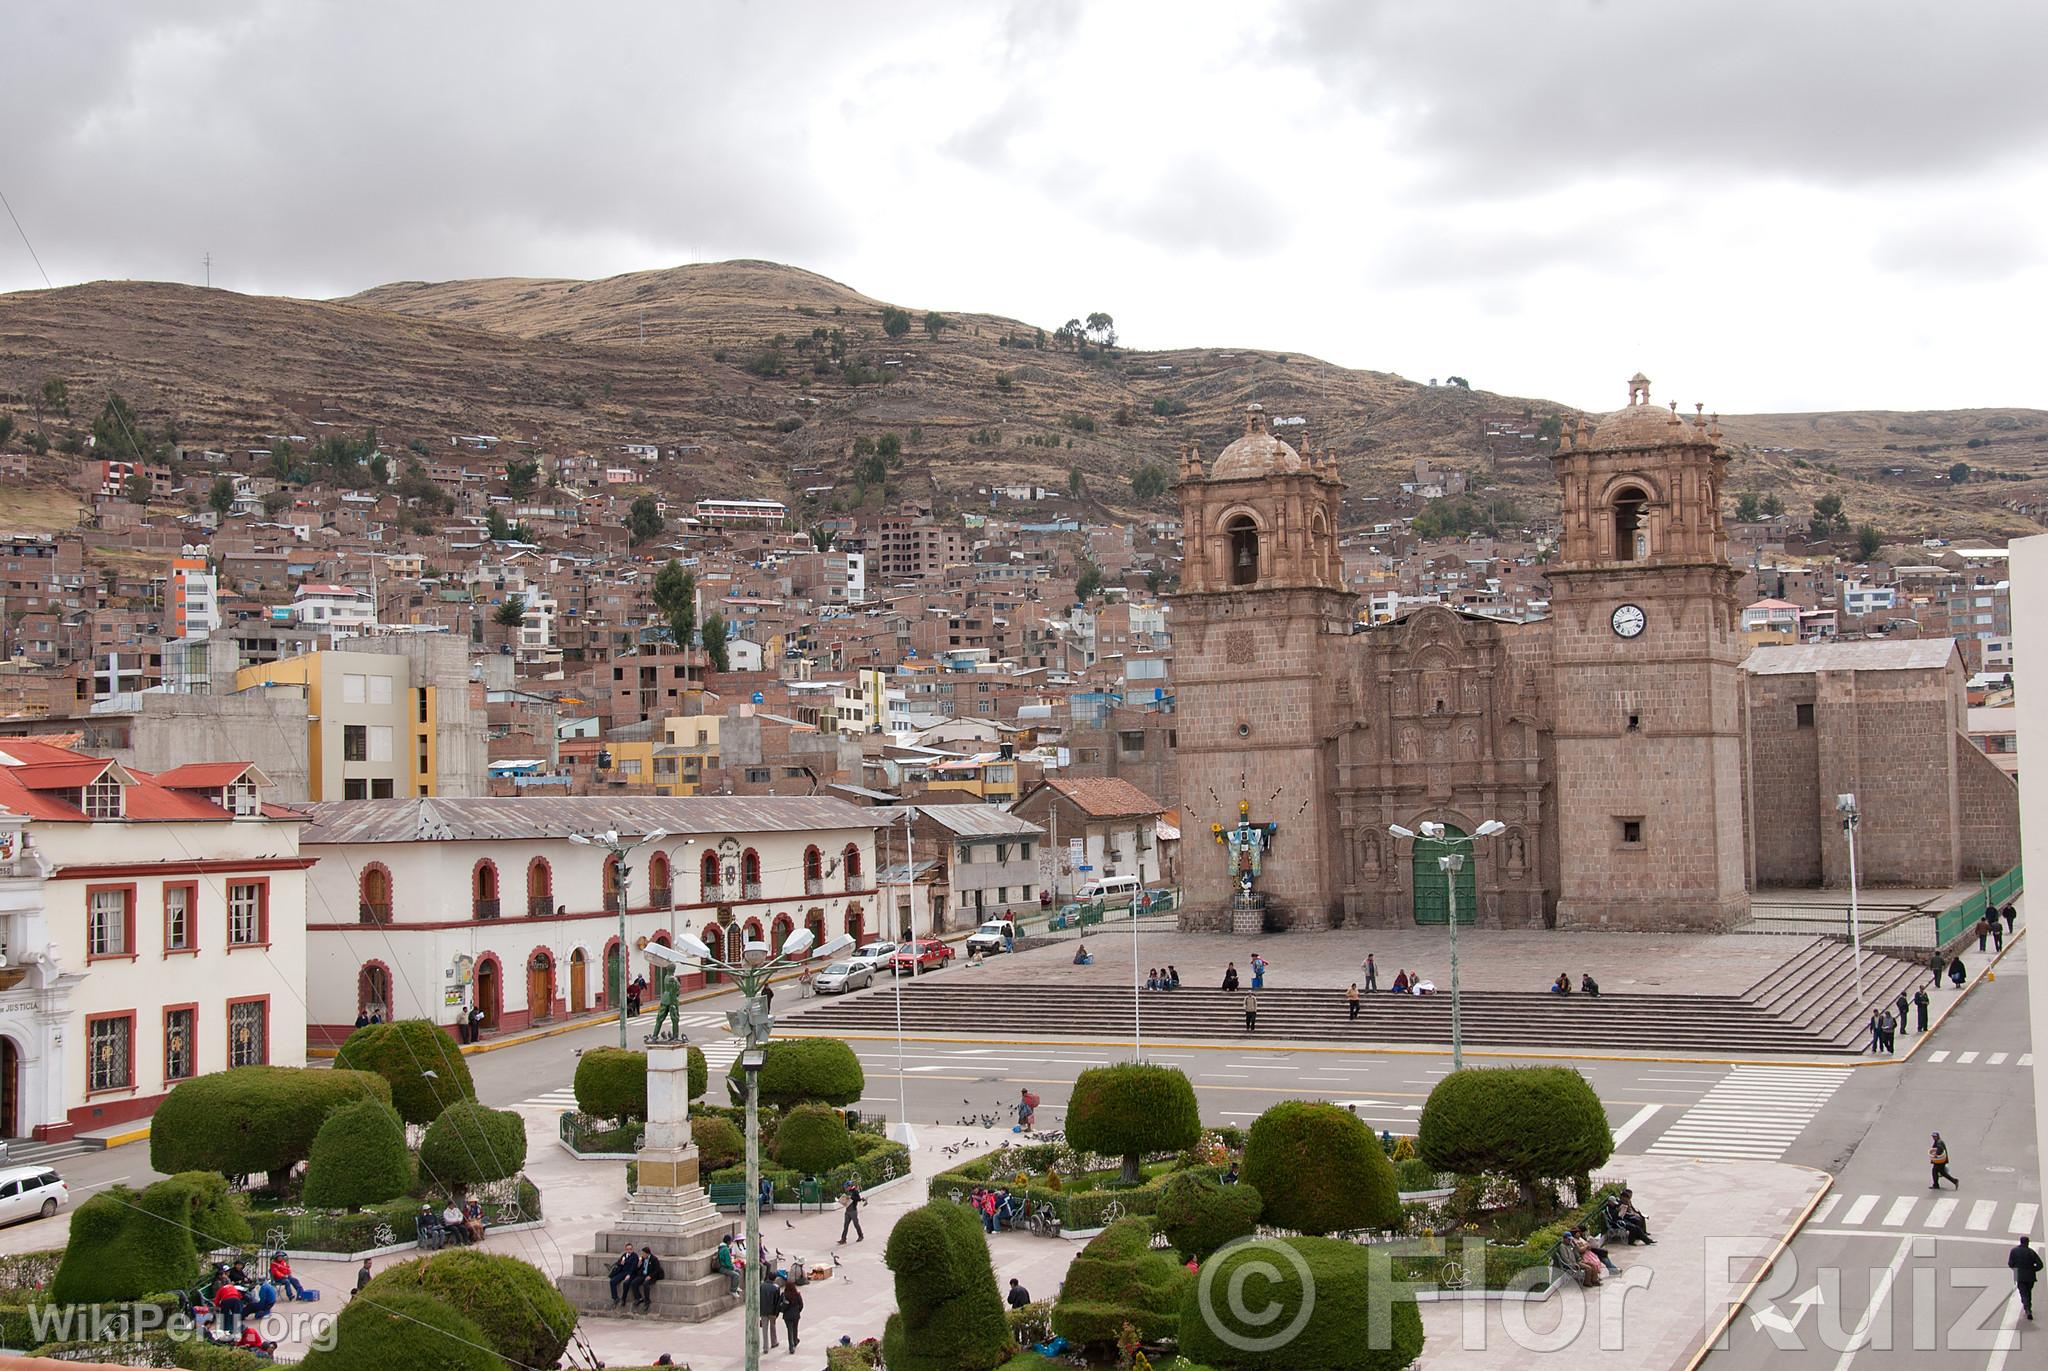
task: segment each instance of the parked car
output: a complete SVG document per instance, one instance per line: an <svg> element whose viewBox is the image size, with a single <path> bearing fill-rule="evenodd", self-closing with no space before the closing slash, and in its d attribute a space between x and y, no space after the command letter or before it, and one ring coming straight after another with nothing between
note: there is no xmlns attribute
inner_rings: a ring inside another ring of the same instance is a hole
<svg viewBox="0 0 2048 1371"><path fill-rule="evenodd" d="M966 941L966 946L971 954L986 955L1004 952L1012 939L1023 936L1023 930L1015 920L997 919L984 922Z"/></svg>
<svg viewBox="0 0 2048 1371"><path fill-rule="evenodd" d="M69 1203L68 1187L55 1170L37 1166L18 1166L0 1170L0 1223L51 1216Z"/></svg>
<svg viewBox="0 0 2048 1371"><path fill-rule="evenodd" d="M837 960L813 978L813 989L818 995L836 994L869 986L875 973L875 964L856 960Z"/></svg>
<svg viewBox="0 0 2048 1371"><path fill-rule="evenodd" d="M876 941L860 945L849 954L846 960L864 964L871 969L879 969L897 951L898 943L891 941Z"/></svg>
<svg viewBox="0 0 2048 1371"><path fill-rule="evenodd" d="M918 971L932 971L938 969L955 956L954 948L940 940L927 938L900 946L888 961L893 972L900 975L910 973L914 961Z"/></svg>

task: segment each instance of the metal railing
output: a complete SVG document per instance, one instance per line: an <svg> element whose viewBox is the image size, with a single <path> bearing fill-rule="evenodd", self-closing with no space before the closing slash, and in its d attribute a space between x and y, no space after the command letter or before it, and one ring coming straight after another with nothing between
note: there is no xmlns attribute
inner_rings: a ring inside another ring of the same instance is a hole
<svg viewBox="0 0 2048 1371"><path fill-rule="evenodd" d="M359 922L367 924L385 924L391 921L391 904L387 902L374 902L364 901L359 904Z"/></svg>
<svg viewBox="0 0 2048 1371"><path fill-rule="evenodd" d="M473 899L473 917L478 920L499 918L501 913L501 901L495 898L489 899Z"/></svg>
<svg viewBox="0 0 2048 1371"><path fill-rule="evenodd" d="M655 886L650 888L649 895L650 906L657 909L666 909L671 907L672 897L672 891L670 887L664 886Z"/></svg>
<svg viewBox="0 0 2048 1371"><path fill-rule="evenodd" d="M728 888L721 884L707 883L701 887L701 903L720 903L728 899Z"/></svg>
<svg viewBox="0 0 2048 1371"><path fill-rule="evenodd" d="M554 904L552 895L528 895L528 917L540 917L549 915L554 912Z"/></svg>
<svg viewBox="0 0 2048 1371"><path fill-rule="evenodd" d="M748 881L741 884L741 898L750 901L762 899L762 884L758 881Z"/></svg>

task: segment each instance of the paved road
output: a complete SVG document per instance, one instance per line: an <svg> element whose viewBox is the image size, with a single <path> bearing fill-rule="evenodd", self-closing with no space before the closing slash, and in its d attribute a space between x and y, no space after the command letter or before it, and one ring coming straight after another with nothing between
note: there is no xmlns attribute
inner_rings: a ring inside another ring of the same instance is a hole
<svg viewBox="0 0 2048 1371"><path fill-rule="evenodd" d="M1946 1022L1931 1049L1898 1070L1855 1072L1785 1159L1835 1171L1837 1183L1772 1277L1769 1301L1757 1301L1705 1367L1765 1371L1794 1368L1875 1371L1904 1367L1988 1371L2043 1365L2042 1334L2021 1319L2004 1258L2019 1232L2040 1244L2043 1232L2034 1131L2031 1051L2026 1002L2025 943ZM1949 1144L1960 1189L1930 1190L1925 1151L1936 1128Z"/></svg>

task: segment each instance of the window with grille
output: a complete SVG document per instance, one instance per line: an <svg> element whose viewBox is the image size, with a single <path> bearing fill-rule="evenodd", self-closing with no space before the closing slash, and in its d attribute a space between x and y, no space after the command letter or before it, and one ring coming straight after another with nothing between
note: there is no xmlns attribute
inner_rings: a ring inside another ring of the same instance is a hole
<svg viewBox="0 0 2048 1371"><path fill-rule="evenodd" d="M166 1082L187 1079L194 1075L194 1010L186 1008L165 1011L165 1045L164 1078Z"/></svg>
<svg viewBox="0 0 2048 1371"><path fill-rule="evenodd" d="M255 883L229 884L227 895L228 913L228 940L231 945L249 945L263 942L264 887Z"/></svg>
<svg viewBox="0 0 2048 1371"><path fill-rule="evenodd" d="M233 1067L262 1064L267 1061L267 1005L262 1001L246 1001L229 1005L228 1017L229 1066Z"/></svg>
<svg viewBox="0 0 2048 1371"><path fill-rule="evenodd" d="M191 949L192 886L166 886L164 893L164 947L166 951L187 950Z"/></svg>
<svg viewBox="0 0 2048 1371"><path fill-rule="evenodd" d="M82 808L89 819L112 819L122 817L122 787L117 779L104 778L93 782L84 787Z"/></svg>
<svg viewBox="0 0 2048 1371"><path fill-rule="evenodd" d="M345 725L343 731L343 753L345 761L364 761L368 759L368 728L362 725Z"/></svg>
<svg viewBox="0 0 2048 1371"><path fill-rule="evenodd" d="M133 1084L132 1050L133 1022L130 1017L95 1019L88 1025L89 1089L96 1091L126 1088Z"/></svg>
<svg viewBox="0 0 2048 1371"><path fill-rule="evenodd" d="M128 933L129 892L117 889L93 891L89 913L89 953L93 957L125 955L130 952Z"/></svg>
<svg viewBox="0 0 2048 1371"><path fill-rule="evenodd" d="M253 782L244 780L235 783L228 787L228 803L226 807L235 815L240 817L256 816L260 811L260 803L257 788Z"/></svg>

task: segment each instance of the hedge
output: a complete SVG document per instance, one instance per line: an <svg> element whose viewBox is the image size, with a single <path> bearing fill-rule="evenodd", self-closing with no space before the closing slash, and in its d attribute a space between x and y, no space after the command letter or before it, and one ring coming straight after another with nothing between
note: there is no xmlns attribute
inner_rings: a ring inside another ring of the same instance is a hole
<svg viewBox="0 0 2048 1371"><path fill-rule="evenodd" d="M513 1369L556 1366L578 1321L576 1311L543 1272L526 1261L467 1248L455 1248L395 1265L377 1274L353 1302L404 1292L418 1292L446 1302L482 1330L484 1341Z"/></svg>
<svg viewBox="0 0 2048 1371"><path fill-rule="evenodd" d="M159 1331L136 1339L83 1339L46 1343L31 1350L34 1356L65 1362L89 1361L131 1366L183 1368L187 1371L257 1371L275 1366L272 1359L233 1347L210 1343L190 1336L173 1337Z"/></svg>
<svg viewBox="0 0 2048 1371"><path fill-rule="evenodd" d="M709 1115L693 1119L691 1125L692 1137L700 1153L700 1167L707 1172L722 1169L740 1162L744 1156L744 1138L742 1130L721 1116Z"/></svg>
<svg viewBox="0 0 2048 1371"><path fill-rule="evenodd" d="M1393 1286L1382 1265L1375 1281L1376 1255L1372 1248L1330 1238L1300 1237L1245 1242L1218 1253L1182 1291L1179 1350L1189 1360L1227 1371L1401 1371L1420 1357L1424 1342L1422 1322L1412 1296ZM1239 1322L1237 1309L1261 1316L1258 1323ZM1299 1317L1300 1330L1286 1337Z"/></svg>
<svg viewBox="0 0 2048 1371"><path fill-rule="evenodd" d="M419 1146L419 1165L422 1177L452 1191L517 1175L526 1163L527 1140L523 1118L514 1111L490 1109L471 1099L454 1103L427 1127Z"/></svg>
<svg viewBox="0 0 2048 1371"><path fill-rule="evenodd" d="M391 1085L392 1105L408 1124L425 1125L441 1114L447 1106L461 1099L475 1098L476 1092L468 1064L458 1045L442 1028L423 1019L408 1019L364 1026L353 1031L336 1053L336 1066L379 1074Z"/></svg>
<svg viewBox="0 0 2048 1371"><path fill-rule="evenodd" d="M331 1113L316 1135L304 1180L302 1198L308 1206L354 1210L406 1194L414 1182L413 1163L406 1145L404 1122L393 1108L376 1099L364 1099Z"/></svg>
<svg viewBox="0 0 2048 1371"><path fill-rule="evenodd" d="M1521 1244L1490 1242L1483 1244L1483 1272L1467 1270L1466 1279L1475 1287L1494 1290L1505 1289L1523 1272L1550 1265L1552 1251L1566 1230L1582 1222L1591 1223L1604 1201L1621 1190L1622 1182L1611 1182L1592 1192L1587 1201L1550 1224L1533 1231ZM1439 1248L1432 1244L1421 1251L1394 1250L1391 1255L1393 1277L1422 1287L1439 1284L1447 1260L1465 1266L1464 1253L1453 1241Z"/></svg>
<svg viewBox="0 0 2048 1371"><path fill-rule="evenodd" d="M647 1054L642 1051L611 1047L586 1049L579 1059L574 1077L574 1088L578 1109L585 1114L621 1122L644 1119L647 1112Z"/></svg>
<svg viewBox="0 0 2048 1371"><path fill-rule="evenodd" d="M452 1305L421 1290L390 1287L379 1290L381 1275L344 1305L334 1328L335 1344L330 1350L311 1352L301 1364L310 1371L499 1371L507 1364L491 1350L494 1344L488 1331Z"/></svg>
<svg viewBox="0 0 2048 1371"><path fill-rule="evenodd" d="M50 1298L62 1304L81 1304L140 1300L147 1296L186 1288L199 1278L200 1242L210 1248L249 1240L249 1230L229 1201L226 1180L215 1173L183 1173L155 1182L141 1192L115 1185L87 1199L72 1215L66 1250L50 1283Z"/></svg>
<svg viewBox="0 0 2048 1371"><path fill-rule="evenodd" d="M267 1240L274 1231L284 1238L283 1246L293 1249L350 1254L386 1245L377 1229L388 1226L392 1241L409 1245L416 1237L419 1199L407 1196L351 1214L255 1209L250 1212L249 1221ZM522 1175L512 1188L515 1197L505 1200L490 1199L483 1202L487 1224L495 1225L538 1219L542 1214L540 1191Z"/></svg>
<svg viewBox="0 0 2048 1371"><path fill-rule="evenodd" d="M1612 1156L1614 1144L1606 1113L1595 1092L1578 1071L1564 1067L1466 1068L1443 1078L1432 1091L1421 1114L1417 1150L1434 1169L1468 1175L1490 1173L1512 1177L1532 1199L1538 1180L1584 1178Z"/></svg>
<svg viewBox="0 0 2048 1371"><path fill-rule="evenodd" d="M149 1164L158 1172L216 1171L231 1177L263 1173L281 1175L308 1158L319 1127L333 1110L369 1096L390 1104L391 1086L381 1075L355 1070L245 1066L192 1079L175 1086L153 1113Z"/></svg>
<svg viewBox="0 0 2048 1371"><path fill-rule="evenodd" d="M1263 1207L1259 1190L1247 1183L1225 1185L1211 1175L1198 1172L1176 1172L1167 1177L1161 1190L1157 1213L1158 1225L1175 1248L1185 1257L1203 1261L1231 1241L1254 1234Z"/></svg>
<svg viewBox="0 0 2048 1371"><path fill-rule="evenodd" d="M964 1207L932 1201L899 1218L890 1234L883 1259L894 1276L896 1311L887 1317L881 1355L890 1371L990 1371L1010 1360L1013 1349L982 1226Z"/></svg>
<svg viewBox="0 0 2048 1371"><path fill-rule="evenodd" d="M1370 1126L1335 1104L1287 1101L1270 1108L1253 1122L1246 1144L1240 1179L1258 1190L1263 1202L1263 1220L1267 1225L1312 1235L1363 1229L1398 1228L1403 1216L1392 1166Z"/></svg>
<svg viewBox="0 0 2048 1371"><path fill-rule="evenodd" d="M783 1167L807 1174L818 1175L852 1162L855 1157L854 1145L840 1112L828 1105L799 1105L787 1113L778 1127L775 1158Z"/></svg>
<svg viewBox="0 0 2048 1371"><path fill-rule="evenodd" d="M1147 1218L1134 1216L1117 1220L1088 1242L1070 1265L1050 1317L1054 1332L1098 1356L1113 1352L1123 1325L1131 1324L1142 1341L1152 1343L1175 1338L1179 1327L1181 1290L1191 1277L1174 1255L1151 1248L1152 1224Z"/></svg>
<svg viewBox="0 0 2048 1371"><path fill-rule="evenodd" d="M858 1101L865 1092L865 1075L852 1049L842 1041L826 1038L794 1038L769 1041L759 1075L759 1103L785 1109L809 1101L848 1107ZM736 1108L745 1104L745 1084L741 1066L737 1058L727 1073L727 1094Z"/></svg>
<svg viewBox="0 0 2048 1371"><path fill-rule="evenodd" d="M852 1162L833 1168L819 1177L823 1196L828 1199L840 1191L848 1180L854 1180L865 1190L911 1173L909 1150L904 1144L885 1140L880 1145L855 1157ZM761 1174L773 1183L777 1203L798 1203L803 1175L787 1168L764 1165ZM704 1174L705 1184L745 1184L745 1165L735 1165Z"/></svg>
<svg viewBox="0 0 2048 1371"><path fill-rule="evenodd" d="M1195 1092L1185 1073L1176 1068L1133 1062L1086 1070L1075 1081L1065 1117L1067 1141L1075 1150L1123 1158L1123 1180L1127 1185L1140 1182L1139 1160L1144 1154L1180 1151L1194 1146L1202 1134Z"/></svg>
<svg viewBox="0 0 2048 1371"><path fill-rule="evenodd" d="M1013 1180L1019 1170L1043 1172L1044 1162L1032 1166L1027 1159L1036 1151L1036 1146L1010 1149L962 1165L929 1178L926 1191L931 1198L956 1203L978 1185L1007 1185L1013 1195L1027 1200L1033 1208L1050 1207L1058 1214L1063 1230L1084 1231L1104 1226L1113 1217L1157 1214L1163 1188L1176 1172L1168 1172L1136 1187L1075 1192L1038 1183L1019 1185ZM1191 1169L1210 1176L1220 1174L1212 1166ZM1047 1153L1057 1150L1051 1145L1042 1145Z"/></svg>

